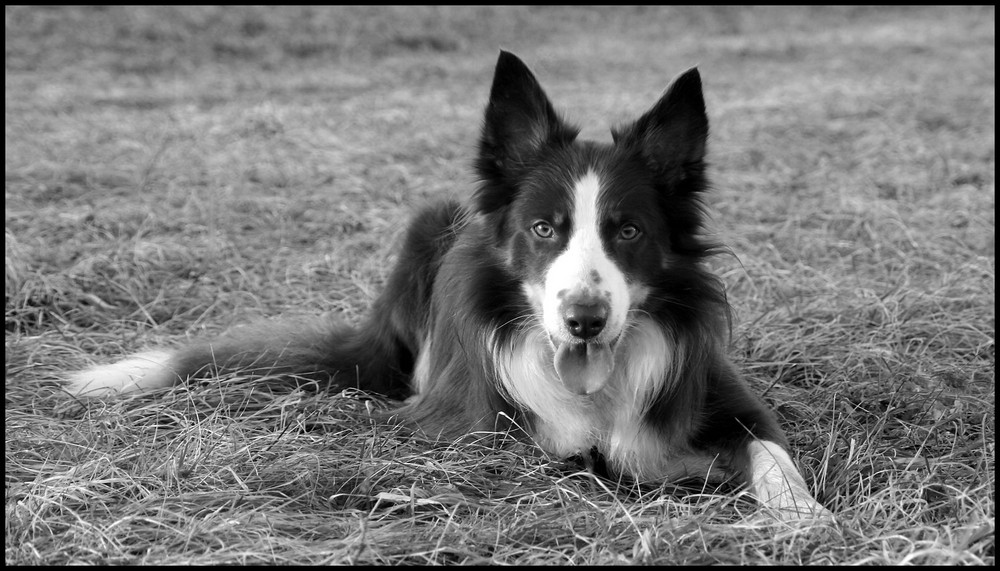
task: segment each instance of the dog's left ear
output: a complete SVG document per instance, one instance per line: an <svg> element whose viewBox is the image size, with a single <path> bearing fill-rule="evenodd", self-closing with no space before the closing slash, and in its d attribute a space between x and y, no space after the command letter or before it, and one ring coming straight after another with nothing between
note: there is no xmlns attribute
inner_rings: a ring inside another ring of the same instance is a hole
<svg viewBox="0 0 1000 571"><path fill-rule="evenodd" d="M672 183L681 181L690 176L700 175L704 169L708 124L700 76L697 68L691 68L674 79L661 98L651 109L632 124L613 131L613 139L617 145L636 148L652 169Z"/></svg>

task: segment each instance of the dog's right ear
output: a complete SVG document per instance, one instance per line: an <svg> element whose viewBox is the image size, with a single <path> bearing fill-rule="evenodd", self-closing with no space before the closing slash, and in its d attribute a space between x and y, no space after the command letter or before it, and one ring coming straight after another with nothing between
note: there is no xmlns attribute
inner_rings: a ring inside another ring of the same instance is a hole
<svg viewBox="0 0 1000 571"><path fill-rule="evenodd" d="M501 50L497 63L481 136L477 164L478 174L488 183L498 183L505 186L522 173L543 146L550 144L568 143L574 140L578 133L577 129L564 123L557 114L544 91L528 67L516 55Z"/></svg>

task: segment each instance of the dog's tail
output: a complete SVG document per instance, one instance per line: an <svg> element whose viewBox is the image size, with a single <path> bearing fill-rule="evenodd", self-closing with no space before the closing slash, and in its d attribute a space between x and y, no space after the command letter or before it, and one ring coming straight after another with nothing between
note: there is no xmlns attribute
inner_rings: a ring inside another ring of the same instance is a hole
<svg viewBox="0 0 1000 571"><path fill-rule="evenodd" d="M354 387L380 393L393 398L405 398L411 394L409 380L429 323L428 317L434 278L443 256L454 242L458 227L467 221L459 203L447 201L424 209L410 225L397 263L382 294L373 304L371 317L357 329L330 318L270 321L235 329L217 338L191 344L179 350L150 350L109 365L97 366L70 376L63 385L71 394L91 396L138 391L171 386L189 379L231 373L253 376L287 377L299 382L315 382L323 389Z"/></svg>
<svg viewBox="0 0 1000 571"><path fill-rule="evenodd" d="M152 350L136 354L119 362L94 367L71 375L64 386L73 395L94 396L150 390L174 385L190 379L234 373L255 377L274 376L293 378L300 384L314 382L325 388L357 387L396 397L404 397L408 394L407 378L413 363L410 348L389 331L381 332L379 320L372 320L358 330L333 320L312 318L304 321L268 321L238 328L219 337L190 345L179 350Z"/></svg>

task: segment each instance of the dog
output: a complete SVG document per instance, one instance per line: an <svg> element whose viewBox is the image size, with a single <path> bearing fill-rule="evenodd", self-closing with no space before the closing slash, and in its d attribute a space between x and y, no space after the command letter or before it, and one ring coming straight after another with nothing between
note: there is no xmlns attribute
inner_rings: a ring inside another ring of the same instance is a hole
<svg viewBox="0 0 1000 571"><path fill-rule="evenodd" d="M170 386L187 380L234 372L257 376L289 375L335 388L356 387L406 401L395 412L400 420L430 435L452 438L475 431L519 428L552 456L600 457L609 471L644 481L723 477L742 481L753 496L783 520L830 516L813 497L789 455L787 441L772 413L750 391L725 353L730 333L729 308L722 282L706 269L706 259L721 249L703 236L708 124L699 71L694 67L676 77L652 108L632 123L612 129L612 143L577 140L579 130L558 115L533 73L517 56L502 50L497 61L474 166L480 182L466 204L448 200L422 209L409 224L396 265L368 317L357 329L335 320L273 322L243 328L179 350L153 350L72 375L67 384L72 394L92 396Z"/></svg>

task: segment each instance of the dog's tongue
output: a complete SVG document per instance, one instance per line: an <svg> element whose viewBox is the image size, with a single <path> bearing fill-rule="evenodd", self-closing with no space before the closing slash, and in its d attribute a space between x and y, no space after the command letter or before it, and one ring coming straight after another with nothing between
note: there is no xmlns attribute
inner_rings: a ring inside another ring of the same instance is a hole
<svg viewBox="0 0 1000 571"><path fill-rule="evenodd" d="M613 355L610 346L606 344L572 343L563 343L558 348L555 355L555 368L561 380L567 389L575 393L583 395L597 393L609 379L614 367Z"/></svg>

